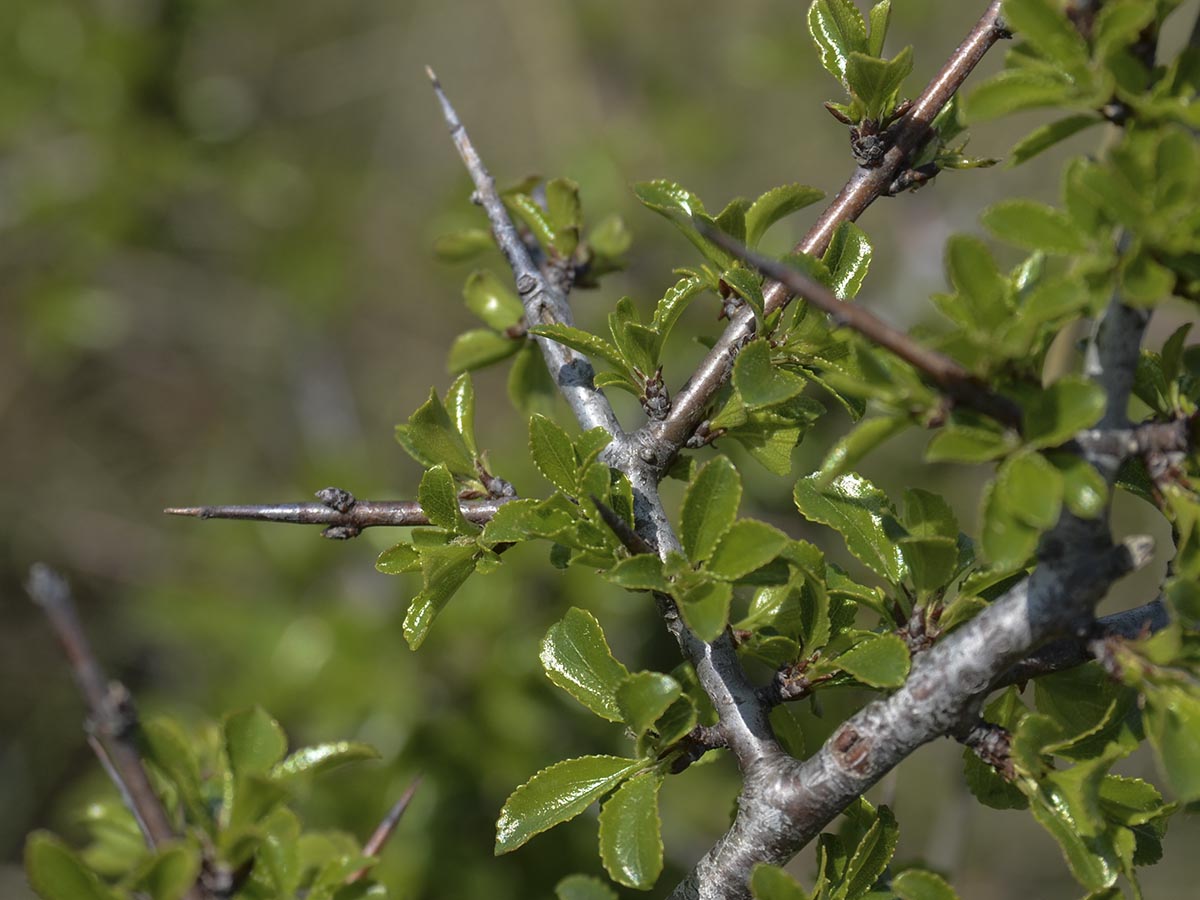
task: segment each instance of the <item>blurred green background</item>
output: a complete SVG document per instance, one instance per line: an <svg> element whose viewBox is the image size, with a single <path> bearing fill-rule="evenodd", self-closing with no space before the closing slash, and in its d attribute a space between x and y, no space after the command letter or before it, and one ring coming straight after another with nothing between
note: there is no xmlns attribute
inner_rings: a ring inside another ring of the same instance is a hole
<svg viewBox="0 0 1200 900"><path fill-rule="evenodd" d="M398 627L416 583L375 573L373 558L402 535L376 528L350 544L322 541L313 529L163 518L163 505L302 500L329 483L372 498L413 496L420 471L391 439L391 427L449 381L443 361L453 335L474 324L459 295L468 268L438 263L429 249L439 233L482 222L422 71L433 64L497 179L565 175L579 181L591 220L619 211L636 237L628 270L573 298L580 324L599 329L612 302L628 293L647 311L693 255L667 222L637 208L628 183L669 176L720 209L729 198L800 180L834 193L851 171L844 130L819 108L837 87L817 65L799 0L493 0L256 0L5 0L0 15L0 815L0 895L26 897L19 861L24 834L42 825L79 837L72 810L107 787L81 736L81 707L47 630L19 587L30 562L43 559L69 573L100 655L149 710L198 721L257 701L281 719L296 743L351 738L374 742L384 760L323 779L301 802L312 822L365 836L418 771L426 778L380 869L398 897L548 897L563 874L600 871L589 815L504 858L492 859L493 821L508 792L538 768L569 755L624 751L626 739L548 685L536 663L537 640L570 604L594 609L629 666L671 668L678 656L647 604L582 573L551 570L542 547L516 550L497 574L471 579L417 655L406 649ZM944 741L919 753L874 793L894 803L903 828L899 858L928 857L971 899L1078 896L1054 843L1024 813L983 810L964 799L959 748ZM929 317L926 295L944 286L940 248L951 230L971 230L986 203L1018 193L1052 200L1063 155L1089 151L1094 135L1024 168L946 174L920 193L878 203L862 222L877 247L863 299L905 326ZM669 780L664 792L668 889L724 829L736 794L736 770L727 759ZM898 1L889 48L916 44L915 94L973 22L985 3ZM524 424L507 403L503 366L479 374L480 436L498 471L528 497L548 490L527 461ZM911 483L946 491L965 523L973 523L979 473L919 465L919 435L869 461L864 471L894 492ZM745 511L815 541L846 563L839 541L797 520L787 484L748 464ZM1166 862L1146 874L1148 897L1183 897L1200 828L1177 819L1166 841ZM999 156L1034 116L982 129L971 150ZM830 696L823 720L798 710L814 747L858 696ZM812 464L846 421L836 414L797 451L797 472ZM1118 505L1119 531L1167 532L1133 500ZM817 207L779 225L766 245L780 251L802 234ZM702 350L684 337L665 379L676 388ZM687 317L694 334L717 330L715 303L698 303ZM1112 604L1150 599L1163 560ZM1158 317L1151 340L1170 332L1184 310ZM619 407L628 426L641 415L628 403ZM1140 756L1127 771L1154 771Z"/></svg>

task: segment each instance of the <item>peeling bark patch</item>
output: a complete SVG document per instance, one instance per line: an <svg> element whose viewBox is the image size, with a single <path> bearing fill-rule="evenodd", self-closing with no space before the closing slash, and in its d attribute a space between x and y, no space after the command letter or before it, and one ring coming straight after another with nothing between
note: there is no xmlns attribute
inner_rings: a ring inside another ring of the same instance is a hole
<svg viewBox="0 0 1200 900"><path fill-rule="evenodd" d="M861 734L850 725L840 730L834 737L832 747L834 756L841 766L859 775L865 775L868 769L869 756L871 747L869 738Z"/></svg>

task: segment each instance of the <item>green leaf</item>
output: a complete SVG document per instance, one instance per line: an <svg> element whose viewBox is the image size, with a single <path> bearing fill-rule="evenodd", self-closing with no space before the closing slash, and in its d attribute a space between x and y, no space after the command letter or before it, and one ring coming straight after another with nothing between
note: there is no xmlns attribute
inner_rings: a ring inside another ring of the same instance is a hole
<svg viewBox="0 0 1200 900"><path fill-rule="evenodd" d="M442 462L455 475L471 478L475 476L473 457L435 390L431 390L429 400L414 412L406 425L397 427L397 437L406 450L419 462L429 468Z"/></svg>
<svg viewBox="0 0 1200 900"><path fill-rule="evenodd" d="M513 191L502 193L502 198L509 211L528 227L538 242L549 255L557 253L559 236L557 230L545 210L528 193Z"/></svg>
<svg viewBox="0 0 1200 900"><path fill-rule="evenodd" d="M663 868L663 848L657 797L663 780L663 775L651 772L633 777L615 791L603 806L599 818L599 835L600 855L607 873L616 882L635 889L647 890L654 885Z"/></svg>
<svg viewBox="0 0 1200 900"><path fill-rule="evenodd" d="M1173 792L1182 802L1189 803L1200 799L1200 698L1186 686L1170 685L1147 691L1144 715L1146 735L1155 751L1161 768Z"/></svg>
<svg viewBox="0 0 1200 900"><path fill-rule="evenodd" d="M118 900L118 895L107 888L99 878L64 844L56 836L44 831L35 831L28 838L25 848L25 868L31 887L44 900Z"/></svg>
<svg viewBox="0 0 1200 900"><path fill-rule="evenodd" d="M618 894L596 877L576 874L566 877L557 884L555 890L557 900L618 900Z"/></svg>
<svg viewBox="0 0 1200 900"><path fill-rule="evenodd" d="M711 642L719 636L727 625L732 595L732 585L724 582L706 582L678 597L684 621L697 637L706 642Z"/></svg>
<svg viewBox="0 0 1200 900"><path fill-rule="evenodd" d="M746 244L752 249L757 246L762 237L771 226L783 218L820 200L825 196L823 191L803 184L793 183L774 188L759 196L745 213L746 234Z"/></svg>
<svg viewBox="0 0 1200 900"><path fill-rule="evenodd" d="M1057 841L1070 869L1077 880L1089 890L1096 891L1111 886L1117 878L1119 864L1110 843L1102 838L1086 838L1078 832L1076 823L1065 810L1053 806L1039 795L1031 798L1030 809L1034 817Z"/></svg>
<svg viewBox="0 0 1200 900"><path fill-rule="evenodd" d="M683 689L673 677L657 672L643 671L628 675L617 688L615 697L622 719L633 731L639 737L651 728L654 724L681 695Z"/></svg>
<svg viewBox="0 0 1200 900"><path fill-rule="evenodd" d="M885 60L859 52L852 52L847 59L845 70L846 80L852 92L864 105L867 119L879 121L891 112L896 94L906 77L911 73L913 62L912 46L903 48L892 60Z"/></svg>
<svg viewBox="0 0 1200 900"><path fill-rule="evenodd" d="M555 323L547 325L539 325L529 329L529 333L550 339L590 357L603 359L615 366L625 374L629 374L627 361L617 348L603 338L574 327Z"/></svg>
<svg viewBox="0 0 1200 900"><path fill-rule="evenodd" d="M1069 21L1056 0L1004 0L1003 13L1010 28L1031 44L1046 58L1056 63L1076 78L1085 79L1087 75L1089 56L1087 45L1076 26Z"/></svg>
<svg viewBox="0 0 1200 900"><path fill-rule="evenodd" d="M1024 199L1012 199L995 204L984 212L981 218L984 225L999 238L1020 247L1031 250L1040 250L1047 253L1067 255L1085 253L1091 245L1088 236L1079 229L1068 215L1047 205Z"/></svg>
<svg viewBox="0 0 1200 900"><path fill-rule="evenodd" d="M926 870L910 869L900 873L893 879L891 888L900 900L959 900L958 895L940 875Z"/></svg>
<svg viewBox="0 0 1200 900"><path fill-rule="evenodd" d="M539 658L549 679L597 715L614 722L624 721L617 697L617 690L629 673L625 667L613 657L599 623L590 612L572 607L561 620L550 627L542 642Z"/></svg>
<svg viewBox="0 0 1200 900"><path fill-rule="evenodd" d="M147 759L156 766L173 782L188 813L196 824L207 823L210 819L210 810L202 795L200 761L193 746L193 742L175 721L161 716L152 716L141 719L141 734L146 750Z"/></svg>
<svg viewBox="0 0 1200 900"><path fill-rule="evenodd" d="M1101 123L1103 119L1093 114L1078 114L1061 119L1036 129L1014 145L1009 155L1009 166L1015 167L1038 155L1056 144L1073 136L1088 128Z"/></svg>
<svg viewBox="0 0 1200 900"><path fill-rule="evenodd" d="M1007 459L999 468L995 484L996 502L1003 504L1015 518L1035 529L1045 530L1053 526L1058 520L1062 505L1064 492L1062 474L1040 454L1032 451L1023 451Z"/></svg>
<svg viewBox="0 0 1200 900"><path fill-rule="evenodd" d="M696 219L712 222L699 198L677 184L666 180L635 183L633 187L634 194L644 205L669 219L708 260L722 270L728 267L732 260L729 255L702 236L693 223Z"/></svg>
<svg viewBox="0 0 1200 900"><path fill-rule="evenodd" d="M1038 529L1027 524L1016 516L993 481L986 485L982 502L983 518L980 542L985 555L996 570L1010 572L1024 566L1036 548L1039 535Z"/></svg>
<svg viewBox="0 0 1200 900"><path fill-rule="evenodd" d="M964 749L965 774L969 790L983 805L995 809L1025 809L1028 805L1028 800L1014 785L985 763L971 749ZM1012 732L1016 731L1020 722L1027 713L1016 687L1010 687L985 707L983 717L985 721L1000 725Z"/></svg>
<svg viewBox="0 0 1200 900"><path fill-rule="evenodd" d="M760 568L775 559L790 541L787 535L772 526L755 520L745 519L735 522L719 541L706 567L707 571L718 579L734 581Z"/></svg>
<svg viewBox="0 0 1200 900"><path fill-rule="evenodd" d="M467 543L453 543L423 550L421 554L423 589L411 602L402 626L406 641L412 650L418 649L424 641L436 617L475 570L476 555L480 552L475 542Z"/></svg>
<svg viewBox="0 0 1200 900"><path fill-rule="evenodd" d="M1069 510L1075 515L1085 519L1095 518L1101 514L1106 507L1108 496L1108 488L1104 479L1096 469L1080 458L1070 453L1056 453L1047 455L1051 462L1062 473L1064 499Z"/></svg>
<svg viewBox="0 0 1200 900"><path fill-rule="evenodd" d="M701 279L695 276L685 276L667 291L657 304L651 326L660 335L656 350L656 356L660 354L662 346L678 319L693 299L707 289L707 284Z"/></svg>
<svg viewBox="0 0 1200 900"><path fill-rule="evenodd" d="M318 775L347 764L361 761L379 759L381 754L373 747L364 743L340 741L314 745L295 751L271 769L271 778L288 779L304 775Z"/></svg>
<svg viewBox="0 0 1200 900"><path fill-rule="evenodd" d="M865 53L868 49L866 22L852 0L814 0L808 11L808 28L819 50L823 67L842 82L846 84L846 69L849 55L853 52Z"/></svg>
<svg viewBox="0 0 1200 900"><path fill-rule="evenodd" d="M717 228L741 243L745 243L746 231L745 214L751 204L749 200L741 197L737 197L730 201L723 210L719 213L714 221Z"/></svg>
<svg viewBox="0 0 1200 900"><path fill-rule="evenodd" d="M965 235L953 235L948 242L946 249L946 263L950 279L958 291L960 300L965 306L976 330L982 333L989 333L1006 324L1012 318L1009 300L1010 288L987 248L979 239Z"/></svg>
<svg viewBox="0 0 1200 900"><path fill-rule="evenodd" d="M132 882L134 889L153 900L181 900L196 884L201 865L200 849L192 845L178 843L160 846L152 857L133 875Z"/></svg>
<svg viewBox="0 0 1200 900"><path fill-rule="evenodd" d="M837 227L822 258L831 274L830 288L841 300L852 300L858 293L869 269L873 252L865 233L855 223L847 221Z"/></svg>
<svg viewBox="0 0 1200 900"><path fill-rule="evenodd" d="M592 228L587 237L588 244L594 253L609 260L615 261L628 250L632 242L632 237L623 219L618 215L612 214L601 220Z"/></svg>
<svg viewBox="0 0 1200 900"><path fill-rule="evenodd" d="M1057 446L1072 438L1077 432L1095 424L1104 412L1106 404L1104 391L1097 385L1076 376L1067 376L1030 397L1024 408L1025 439L1028 445L1036 448Z"/></svg>
<svg viewBox="0 0 1200 900"><path fill-rule="evenodd" d="M515 341L521 347L513 362L507 382L507 393L514 407L526 415L536 412L547 412L552 409L558 396L557 387L544 362L541 352L533 341Z"/></svg>
<svg viewBox="0 0 1200 900"><path fill-rule="evenodd" d="M517 353L526 342L522 339L512 339L488 329L473 329L458 335L452 344L447 360L447 370L452 374L478 370L503 360Z"/></svg>
<svg viewBox="0 0 1200 900"><path fill-rule="evenodd" d="M957 539L948 537L921 537L905 536L896 542L910 571L911 578L919 600L923 601L932 593L946 586L953 578L958 562L959 548Z"/></svg>
<svg viewBox="0 0 1200 900"><path fill-rule="evenodd" d="M907 573L907 567L894 540L903 533L895 519L895 511L885 494L861 476L849 472L824 485L817 473L798 480L794 490L794 502L805 519L830 526L842 535L850 552L881 577L894 584L900 583Z"/></svg>
<svg viewBox="0 0 1200 900"><path fill-rule="evenodd" d="M573 818L646 765L645 761L606 756L588 756L560 762L540 771L510 795L503 807L496 825L495 855L500 855L515 850L537 834Z"/></svg>
<svg viewBox="0 0 1200 900"><path fill-rule="evenodd" d="M448 262L460 262L472 259L495 246L491 233L483 229L464 229L438 236L434 241L433 250L438 259Z"/></svg>
<svg viewBox="0 0 1200 900"><path fill-rule="evenodd" d="M582 222L582 215L578 184L566 178L555 178L545 184L546 212L556 231L555 247L563 257L570 257L575 251L578 244Z"/></svg>
<svg viewBox="0 0 1200 900"><path fill-rule="evenodd" d="M723 455L712 459L699 469L684 495L680 537L685 553L692 562L704 562L712 554L719 540L730 528L735 520L742 490L741 479L734 465Z"/></svg>
<svg viewBox="0 0 1200 900"><path fill-rule="evenodd" d="M605 578L612 583L630 590L647 590L669 592L670 586L663 573L661 560L655 554L639 554L622 560L604 574Z"/></svg>
<svg viewBox="0 0 1200 900"><path fill-rule="evenodd" d="M573 444L565 431L549 418L541 415L535 415L530 418L529 429L530 433L529 444L531 457L540 472L555 488L570 496L575 496L578 491L578 465Z"/></svg>
<svg viewBox="0 0 1200 900"><path fill-rule="evenodd" d="M757 900L811 900L810 896L783 868L763 863L756 863L752 872L750 882L752 896Z"/></svg>
<svg viewBox="0 0 1200 900"><path fill-rule="evenodd" d="M949 504L939 495L920 489L910 488L905 491L902 521L909 534L915 537L941 537L957 539L959 532L958 522Z"/></svg>
<svg viewBox="0 0 1200 900"><path fill-rule="evenodd" d="M747 409L775 406L799 394L806 385L805 380L774 365L771 359L769 342L756 339L739 352L733 367L732 380Z"/></svg>
<svg viewBox="0 0 1200 900"><path fill-rule="evenodd" d="M843 885L836 895L840 899L863 898L885 871L894 854L899 834L895 819L888 806L880 806L876 818L859 842L847 866Z"/></svg>
<svg viewBox="0 0 1200 900"><path fill-rule="evenodd" d="M474 428L475 396L472 382L469 375L461 374L451 385L446 394L445 406L455 428L463 438L468 449L473 456L478 454Z"/></svg>
<svg viewBox="0 0 1200 900"><path fill-rule="evenodd" d="M464 286L463 295L468 309L486 324L496 331L502 332L518 323L524 314L523 305L516 295L509 289L490 271L482 270L471 273Z"/></svg>
<svg viewBox="0 0 1200 900"><path fill-rule="evenodd" d="M1006 455L1019 445L1017 438L1010 432L972 426L949 424L934 435L926 449L926 460L930 462L957 462L972 463L989 461Z"/></svg>
<svg viewBox="0 0 1200 900"><path fill-rule="evenodd" d="M882 416L861 420L856 426L837 441L823 460L818 474L821 481L826 482L852 469L869 453L906 428L909 424L907 417L893 416Z"/></svg>
<svg viewBox="0 0 1200 900"><path fill-rule="evenodd" d="M1074 96L1076 88L1068 81L1040 70L1018 68L1004 70L978 87L967 100L963 112L964 118L974 124L996 118L1013 112L1036 107L1066 105Z"/></svg>
<svg viewBox="0 0 1200 900"><path fill-rule="evenodd" d="M287 748L287 739L280 725L260 706L227 715L223 723L224 742L231 770L235 775L268 773L283 757Z"/></svg>
<svg viewBox="0 0 1200 900"><path fill-rule="evenodd" d="M460 510L458 498L458 490L453 477L444 465L438 465L426 471L422 478L418 492L418 499L422 509L432 524L459 534L465 534L478 531L478 527L467 521Z"/></svg>
<svg viewBox="0 0 1200 900"><path fill-rule="evenodd" d="M908 674L910 664L909 651L903 640L896 634L882 634L867 638L834 659L832 663L862 683L876 688L897 688L902 686Z"/></svg>
<svg viewBox="0 0 1200 900"><path fill-rule="evenodd" d="M889 27L891 15L891 0L882 0L872 7L869 12L869 19L870 27L867 54L876 57L881 56Z"/></svg>
<svg viewBox="0 0 1200 900"><path fill-rule="evenodd" d="M740 266L735 266L724 271L721 276L721 280L749 305L755 313L756 319L761 325L764 315L764 298L762 288L762 279L758 274Z"/></svg>

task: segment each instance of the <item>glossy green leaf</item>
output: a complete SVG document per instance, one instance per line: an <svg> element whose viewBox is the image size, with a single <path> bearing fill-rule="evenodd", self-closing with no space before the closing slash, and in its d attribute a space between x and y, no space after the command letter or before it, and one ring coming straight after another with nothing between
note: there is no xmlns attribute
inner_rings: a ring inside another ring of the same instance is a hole
<svg viewBox="0 0 1200 900"><path fill-rule="evenodd" d="M755 900L811 900L811 896L782 868L764 863L756 863L752 872L750 882L751 893Z"/></svg>
<svg viewBox="0 0 1200 900"><path fill-rule="evenodd" d="M714 640L723 632L728 622L729 612L732 596L732 586L727 582L706 582L678 597L680 610L685 622L698 638L708 643Z"/></svg>
<svg viewBox="0 0 1200 900"><path fill-rule="evenodd" d="M819 50L823 67L842 82L846 83L846 67L850 52L864 53L869 49L865 19L851 0L814 0L808 10L808 28Z"/></svg>
<svg viewBox="0 0 1200 900"><path fill-rule="evenodd" d="M618 900L617 893L611 889L608 885L596 877L576 874L563 879L556 885L555 894L557 900Z"/></svg>
<svg viewBox="0 0 1200 900"><path fill-rule="evenodd" d="M842 535L851 553L885 580L897 584L907 575L907 567L895 541L902 533L895 516L895 511L885 494L861 476L849 473L823 484L818 474L799 479L794 490L794 500L799 511L806 519L832 527Z"/></svg>
<svg viewBox="0 0 1200 900"><path fill-rule="evenodd" d="M911 46L903 49L893 59L885 60L859 52L851 52L847 58L845 68L846 81L852 92L864 105L867 118L878 121L888 115L892 110L896 93L912 70L913 55Z"/></svg>
<svg viewBox="0 0 1200 900"><path fill-rule="evenodd" d="M1095 891L1110 887L1115 881L1119 871L1119 863L1110 843L1103 838L1086 838L1079 833L1077 822L1069 816L1065 808L1056 807L1040 797L1031 798L1030 809L1034 817L1057 841L1072 873L1080 883L1090 890Z"/></svg>
<svg viewBox="0 0 1200 900"><path fill-rule="evenodd" d="M514 216L527 226L543 249L550 255L565 255L558 251L559 234L557 229L547 213L528 193L508 192L502 195L505 205Z"/></svg>
<svg viewBox="0 0 1200 900"><path fill-rule="evenodd" d="M820 200L825 196L823 191L803 184L793 183L774 188L759 196L745 213L746 238L745 243L754 249L768 229L783 218Z"/></svg>
<svg viewBox="0 0 1200 900"><path fill-rule="evenodd" d="M750 306L755 314L757 321L762 322L764 315L764 300L761 275L739 266L735 266L724 271L721 276L721 280L738 296Z"/></svg>
<svg viewBox="0 0 1200 900"><path fill-rule="evenodd" d="M372 746L360 742L339 741L308 746L294 752L271 769L271 777L287 779L303 775L318 775L347 764L380 758L379 752Z"/></svg>
<svg viewBox="0 0 1200 900"><path fill-rule="evenodd" d="M834 894L840 900L865 897L885 871L894 854L899 835L899 830L893 815L887 806L880 806L876 817L859 842L847 865L842 887Z"/></svg>
<svg viewBox="0 0 1200 900"><path fill-rule="evenodd" d="M521 346L514 359L507 381L507 392L513 406L522 413L527 415L537 412L547 413L553 408L558 397L557 387L544 362L541 352L533 341L516 341Z"/></svg>
<svg viewBox="0 0 1200 900"><path fill-rule="evenodd" d="M550 627L542 642L539 658L549 679L597 715L615 722L624 721L616 695L617 690L629 673L625 667L613 657L599 623L590 612L572 607L561 620Z"/></svg>
<svg viewBox="0 0 1200 900"><path fill-rule="evenodd" d="M474 371L503 360L517 353L525 342L520 339L512 339L488 329L473 329L458 335L452 344L447 359L447 370L452 374Z"/></svg>
<svg viewBox="0 0 1200 900"><path fill-rule="evenodd" d="M1067 104L1074 96L1075 88L1068 80L1047 73L1039 69L1016 68L1004 70L982 84L971 93L964 107L964 117L974 124L1026 109Z"/></svg>
<svg viewBox="0 0 1200 900"><path fill-rule="evenodd" d="M723 455L712 459L699 469L686 491L682 509L680 537L685 553L692 562L702 562L709 558L721 537L730 529L736 517L742 491L741 478L733 464Z"/></svg>
<svg viewBox="0 0 1200 900"><path fill-rule="evenodd" d="M620 561L603 576L612 583L631 590L649 590L668 592L670 587L662 571L663 565L660 559L654 554L639 554Z"/></svg>
<svg viewBox="0 0 1200 900"><path fill-rule="evenodd" d="M1106 404L1104 391L1096 384L1075 376L1067 376L1042 390L1029 399L1024 408L1025 439L1028 445L1036 448L1057 446L1072 438L1076 432L1094 425L1104 412Z"/></svg>
<svg viewBox="0 0 1200 900"><path fill-rule="evenodd" d="M1005 456L1019 445L1019 441L1012 433L979 427L950 424L944 427L933 436L926 450L926 460L930 462L962 462L967 463L984 462Z"/></svg>
<svg viewBox="0 0 1200 900"><path fill-rule="evenodd" d="M947 501L937 494L922 489L910 488L905 491L902 521L908 533L915 537L940 537L957 539L959 532L958 520Z"/></svg>
<svg viewBox="0 0 1200 900"><path fill-rule="evenodd" d="M548 338L592 358L602 359L616 366L624 372L629 368L626 361L618 349L609 342L598 336L574 327L560 324L551 324L547 325L538 325L528 330L532 334Z"/></svg>
<svg viewBox="0 0 1200 900"><path fill-rule="evenodd" d="M447 262L459 262L471 260L496 246L489 230L481 229L464 229L442 235L436 238L433 245L433 251L438 258Z"/></svg>
<svg viewBox="0 0 1200 900"><path fill-rule="evenodd" d="M895 634L881 634L865 639L834 659L832 663L864 684L879 688L897 688L902 686L908 674L910 663L909 651L903 640Z"/></svg>
<svg viewBox="0 0 1200 900"><path fill-rule="evenodd" d="M449 601L475 570L475 562L479 549L475 543L454 543L424 550L421 555L421 565L423 589L411 602L402 626L406 641L412 650L418 649L426 638L434 620Z"/></svg>
<svg viewBox="0 0 1200 900"><path fill-rule="evenodd" d="M101 880L63 843L56 836L44 831L34 831L27 840L25 847L25 870L34 891L44 900L119 900L119 895L105 886Z"/></svg>
<svg viewBox="0 0 1200 900"><path fill-rule="evenodd" d="M1144 716L1146 735L1155 751L1161 768L1174 795L1184 802L1193 802L1200 799L1200 698L1193 689L1183 685L1169 685L1147 692Z"/></svg>
<svg viewBox="0 0 1200 900"><path fill-rule="evenodd" d="M694 220L711 221L698 197L677 184L665 179L638 183L633 186L634 195L645 205L669 219L708 260L722 270L730 265L731 257L703 236L694 224Z"/></svg>
<svg viewBox="0 0 1200 900"><path fill-rule="evenodd" d="M716 216L714 223L717 228L740 243L745 243L746 237L746 229L745 214L751 204L746 198L738 197L730 201L722 211Z"/></svg>
<svg viewBox="0 0 1200 900"><path fill-rule="evenodd" d="M546 212L556 232L555 247L562 256L569 257L574 253L578 244L582 222L582 213L578 184L566 178L554 178L545 185Z"/></svg>
<svg viewBox="0 0 1200 900"><path fill-rule="evenodd" d="M427 468L442 462L456 476L475 477L474 458L435 390L431 390L429 400L414 412L406 425L397 427L397 438L405 449Z"/></svg>
<svg viewBox="0 0 1200 900"><path fill-rule="evenodd" d="M468 309L486 324L496 331L502 332L519 322L524 314L524 309L519 298L492 273L486 270L475 271L467 280L462 293Z"/></svg>
<svg viewBox="0 0 1200 900"><path fill-rule="evenodd" d="M1005 505L1016 518L1028 525L1039 530L1046 530L1057 522L1062 505L1064 490L1062 474L1039 453L1026 451L1012 456L1002 464L997 473L996 483L997 501Z"/></svg>
<svg viewBox="0 0 1200 900"><path fill-rule="evenodd" d="M616 689L616 700L622 719L639 737L647 731L681 695L682 690L678 682L668 675L656 672L643 671L627 675Z"/></svg>
<svg viewBox="0 0 1200 900"><path fill-rule="evenodd" d="M422 478L418 492L418 499L422 509L432 524L456 533L463 534L478 531L477 527L467 521L460 510L458 498L458 489L453 477L444 465L438 465L426 471Z"/></svg>
<svg viewBox="0 0 1200 900"><path fill-rule="evenodd" d="M854 468L865 456L908 427L909 423L907 417L887 416L880 416L862 420L852 429L838 440L830 450L821 464L818 474L822 482L827 482Z"/></svg>
<svg viewBox="0 0 1200 900"><path fill-rule="evenodd" d="M573 496L578 492L578 465L573 445L568 435L553 420L541 415L533 415L530 420L529 426L530 434L529 443L531 458L544 477L556 488L566 494Z"/></svg>
<svg viewBox="0 0 1200 900"><path fill-rule="evenodd" d="M891 888L900 900L959 900L958 896L949 884L939 875L931 871L916 869L910 869L900 873L893 879Z"/></svg>
<svg viewBox="0 0 1200 900"><path fill-rule="evenodd" d="M739 352L733 367L732 380L747 409L775 406L799 394L807 384L805 380L776 366L772 361L770 345L766 340L755 340Z"/></svg>
<svg viewBox="0 0 1200 900"><path fill-rule="evenodd" d="M1088 68L1089 52L1086 44L1078 29L1065 15L1059 3L1054 0L1005 0L1003 10L1008 26L1036 48L1046 58L1056 63L1075 77L1085 77Z"/></svg>
<svg viewBox="0 0 1200 900"><path fill-rule="evenodd" d="M588 756L560 762L540 771L510 795L503 807L496 825L495 855L500 855L515 850L537 834L573 818L646 765L645 761L606 756Z"/></svg>
<svg viewBox="0 0 1200 900"><path fill-rule="evenodd" d="M1080 114L1067 117L1037 128L1013 146L1009 154L1009 166L1017 166L1029 160L1064 140L1104 121L1100 116L1093 114Z"/></svg>
<svg viewBox="0 0 1200 900"><path fill-rule="evenodd" d="M999 202L986 210L981 218L984 225L999 238L1020 247L1052 254L1077 254L1086 252L1090 245L1089 237L1079 229L1068 215L1047 205L1024 199L1012 199Z"/></svg>
<svg viewBox="0 0 1200 900"><path fill-rule="evenodd" d="M627 781L605 802L599 817L599 835L600 855L607 873L616 883L646 891L654 885L663 868L663 848L657 797L663 780L663 775L651 772L636 776Z"/></svg>
<svg viewBox="0 0 1200 900"><path fill-rule="evenodd" d="M695 276L685 276L669 289L657 304L652 321L652 327L659 335L658 351L661 351L662 344L683 312L694 298L707 289L706 282Z"/></svg>
<svg viewBox="0 0 1200 900"><path fill-rule="evenodd" d="M455 428L462 437L468 449L473 456L478 454L474 428L475 394L470 375L462 374L456 378L447 391L444 405Z"/></svg>
<svg viewBox="0 0 1200 900"><path fill-rule="evenodd" d="M715 577L723 580L734 581L766 565L777 557L790 540L783 532L765 523L749 519L744 519L735 522L721 538L705 568Z"/></svg>
<svg viewBox="0 0 1200 900"><path fill-rule="evenodd" d="M822 258L830 273L831 279L828 287L842 300L851 300L857 295L866 276L873 256L873 250L865 233L855 223L847 221L837 227Z"/></svg>
<svg viewBox="0 0 1200 900"><path fill-rule="evenodd" d="M870 56L881 56L890 24L891 14L891 0L881 0L871 7L868 17L870 26L867 51Z"/></svg>
<svg viewBox="0 0 1200 900"><path fill-rule="evenodd" d="M287 739L280 725L260 706L227 715L223 723L224 742L231 770L235 775L248 774L260 774L268 772L282 759L287 749Z"/></svg>

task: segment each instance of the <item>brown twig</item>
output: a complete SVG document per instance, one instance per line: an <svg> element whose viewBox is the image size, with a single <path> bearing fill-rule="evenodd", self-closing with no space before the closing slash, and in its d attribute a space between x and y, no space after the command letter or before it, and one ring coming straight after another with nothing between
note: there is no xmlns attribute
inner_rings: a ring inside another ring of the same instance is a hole
<svg viewBox="0 0 1200 900"><path fill-rule="evenodd" d="M326 525L322 535L332 539L348 539L358 536L366 527L387 526L420 526L431 524L417 501L381 501L359 500L341 489L327 488L317 493L320 502L295 504L176 507L164 509L165 514L207 519L211 518L249 520L308 525ZM466 519L476 524L486 524L501 506L513 497L461 501L460 508Z"/></svg>
<svg viewBox="0 0 1200 900"><path fill-rule="evenodd" d="M880 196L887 195L894 181L905 171L911 159L928 140L935 117L945 107L988 50L1008 34L999 21L1001 0L993 0L972 30L914 102L905 117L891 129L892 145L877 168L859 167L795 249L816 256L824 252L836 228L844 222L856 220ZM674 397L670 413L664 420L648 422L638 434L642 444L658 445L663 466L683 447L704 417L713 398L729 376L729 361L755 331L755 318L748 308L738 313L686 383ZM783 308L790 301L789 288L775 281L763 285L766 313Z"/></svg>
<svg viewBox="0 0 1200 900"><path fill-rule="evenodd" d="M31 567L26 587L29 596L43 611L63 650L75 681L87 708L86 729L89 743L138 823L148 847L152 850L176 838L165 807L154 791L147 770L135 744L138 727L137 715L130 695L122 684L108 681L92 649L78 617L66 579L48 566L38 563ZM203 900L205 895L194 885L186 896L191 900Z"/></svg>
<svg viewBox="0 0 1200 900"><path fill-rule="evenodd" d="M389 810L363 846L363 856L378 857L387 842L395 831L404 813L411 802L424 776L417 775ZM366 866L357 870L346 878L345 884L351 884L359 880L370 870Z"/></svg>
<svg viewBox="0 0 1200 900"><path fill-rule="evenodd" d="M861 305L843 302L829 288L797 269L752 251L731 237L701 222L696 222L707 237L732 255L829 315L836 324L851 329L878 346L888 350L923 374L956 403L973 409L1019 431L1021 427L1021 410L1013 401L993 392L952 358L921 345L904 332L888 324Z"/></svg>

